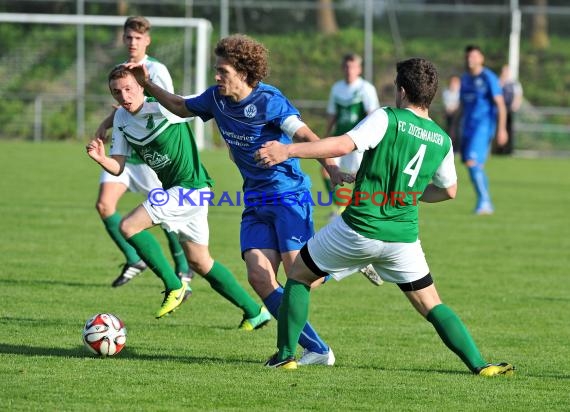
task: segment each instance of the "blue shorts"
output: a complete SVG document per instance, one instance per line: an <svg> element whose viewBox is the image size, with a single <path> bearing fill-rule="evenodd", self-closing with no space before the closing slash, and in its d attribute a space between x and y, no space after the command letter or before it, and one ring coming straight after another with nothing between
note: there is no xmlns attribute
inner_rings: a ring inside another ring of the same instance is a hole
<svg viewBox="0 0 570 412"><path fill-rule="evenodd" d="M469 160L473 160L479 164L483 164L486 162L490 148L490 144L495 135L496 127L495 123L482 122L472 133L471 135L463 135L461 139L461 153L462 161L465 162Z"/></svg>
<svg viewBox="0 0 570 412"><path fill-rule="evenodd" d="M308 202L301 202L302 194L288 195L283 202L278 201L273 204L266 204L254 205L246 207L242 215L240 238L241 250L242 254L249 249L269 249L276 250L281 253L291 251L300 250L314 233L312 214L312 205Z"/></svg>

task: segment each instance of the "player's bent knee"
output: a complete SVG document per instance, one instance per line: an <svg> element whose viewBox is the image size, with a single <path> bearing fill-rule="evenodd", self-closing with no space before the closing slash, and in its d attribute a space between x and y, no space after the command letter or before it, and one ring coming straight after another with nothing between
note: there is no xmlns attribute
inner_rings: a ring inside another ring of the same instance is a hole
<svg viewBox="0 0 570 412"><path fill-rule="evenodd" d="M275 278L274 274L266 270L256 271L258 270L252 270L248 268L248 282L258 295L262 296L266 296L279 286Z"/></svg>
<svg viewBox="0 0 570 412"><path fill-rule="evenodd" d="M143 230L136 227L135 227L129 219L122 219L119 225L119 229L122 235L127 239L135 235Z"/></svg>
<svg viewBox="0 0 570 412"><path fill-rule="evenodd" d="M101 218L106 218L114 214L115 212L115 208L110 206L108 203L104 202L98 201L95 206L96 209Z"/></svg>
<svg viewBox="0 0 570 412"><path fill-rule="evenodd" d="M212 268L214 264L214 260L210 255L208 251L201 251L199 252L195 252L187 255L187 260L189 265L192 270L202 276L206 275Z"/></svg>

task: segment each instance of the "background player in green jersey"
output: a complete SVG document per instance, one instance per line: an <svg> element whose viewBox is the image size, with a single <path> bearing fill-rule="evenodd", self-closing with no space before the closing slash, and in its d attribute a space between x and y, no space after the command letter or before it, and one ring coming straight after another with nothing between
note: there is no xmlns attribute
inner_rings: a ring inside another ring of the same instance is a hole
<svg viewBox="0 0 570 412"><path fill-rule="evenodd" d="M328 118L325 136L340 136L350 130L364 118L379 107L379 99L374 85L362 78L362 58L358 54L350 53L343 56L342 63L343 79L335 82L331 88L326 110ZM363 153L358 151L354 151L335 159L341 170L347 173L356 174L360 166ZM326 188L333 193L335 211L333 215L341 214L345 207L337 205L338 198L334 194L335 186L331 184L330 177L323 167L322 172Z"/></svg>
<svg viewBox="0 0 570 412"><path fill-rule="evenodd" d="M122 216L116 211L119 200L127 190L134 192L140 192L146 196L149 191L161 185L154 171L133 151L133 155L128 158L123 172L119 176L115 176L103 170L101 174L98 197L96 203L96 208L108 233L125 257L126 261L118 277L113 281L112 286L117 287L123 285L146 269L146 265L133 247L128 243L119 230L119 226ZM169 91L173 91L173 83L169 72L166 66L146 54L147 49L151 42L150 34L151 26L148 20L141 16L131 16L125 21L123 29L123 41L129 56L128 62L145 64L153 80ZM184 253L176 235L164 229L175 265L175 271L189 283L191 275ZM95 133L95 137L105 141L107 132L113 125L114 111L104 119Z"/></svg>
<svg viewBox="0 0 570 412"><path fill-rule="evenodd" d="M431 203L452 199L456 196L457 182L452 145L449 137L429 116L429 107L437 91L438 75L435 66L427 60L416 58L398 62L395 84L396 106L377 110L346 134L321 140L317 142L282 145L277 142L269 142L255 154L260 164L268 167L292 157L313 158L340 156L355 150L366 150L357 176L352 201L343 214L314 235L303 248L289 273L279 316L277 345L279 350L265 365L272 367L296 368L295 353L300 329L307 320L311 283L329 274L337 280L350 275L366 264L372 264L384 280L397 284L417 311L431 323L445 344L456 353L473 373L488 376L513 373L514 367L508 363L490 364L485 361L464 324L451 308L442 303L434 284L418 236L418 200Z"/></svg>
<svg viewBox="0 0 570 412"><path fill-rule="evenodd" d="M177 235L181 241L188 261L193 270L204 277L218 293L243 310L244 314L240 329L252 330L262 326L270 320L271 316L265 307L255 302L236 280L229 270L210 256L208 247L209 233L207 217L211 180L201 161L192 132L187 122L164 110L155 99L147 97L130 70L123 66L118 66L109 73L109 87L113 96L121 106L116 112L113 122L113 142L109 157L106 153L102 139L93 139L87 146L87 154L111 174L118 175L123 171L127 158L133 149L154 170L162 184L140 205L123 218L120 224L121 233L148 265L163 281L165 288L165 298L155 317L159 318L173 311L182 303L188 282L178 279L155 238L147 229L157 224Z"/></svg>
<svg viewBox="0 0 570 412"><path fill-rule="evenodd" d="M328 121L324 136L342 135L351 129L370 113L379 108L379 99L374 85L362 78L362 57L355 53L350 53L343 56L341 67L344 75L343 79L334 83L331 89L327 106ZM343 156L334 159L341 171L355 175L359 168L362 160L363 152L354 151ZM331 213L331 219L341 214L345 207L337 204L341 201L334 190L339 188L331 183L330 177L325 169L321 167L321 171L326 189L332 193L333 206L335 210ZM370 264L359 271L375 285L381 285L383 281Z"/></svg>

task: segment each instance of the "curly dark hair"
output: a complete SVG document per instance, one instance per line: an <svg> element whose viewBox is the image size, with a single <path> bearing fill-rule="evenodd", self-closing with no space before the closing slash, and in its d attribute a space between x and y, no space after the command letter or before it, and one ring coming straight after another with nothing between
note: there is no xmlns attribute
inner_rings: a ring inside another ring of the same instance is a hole
<svg viewBox="0 0 570 412"><path fill-rule="evenodd" d="M256 87L258 83L264 79L269 73L268 56L269 52L264 45L246 35L240 34L234 34L220 40L215 47L214 52L216 56L224 59L239 73L246 74L246 82L251 87Z"/></svg>
<svg viewBox="0 0 570 412"><path fill-rule="evenodd" d="M412 58L397 63L396 87L402 87L405 91L407 96L407 100L411 103L421 108L428 109L437 91L438 85L438 73L434 64L427 60L420 58Z"/></svg>

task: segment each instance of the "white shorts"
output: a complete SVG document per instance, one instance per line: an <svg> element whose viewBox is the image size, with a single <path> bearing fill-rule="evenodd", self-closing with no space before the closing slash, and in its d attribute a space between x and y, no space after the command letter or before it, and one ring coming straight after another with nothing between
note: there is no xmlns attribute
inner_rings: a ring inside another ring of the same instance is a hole
<svg viewBox="0 0 570 412"><path fill-rule="evenodd" d="M204 200L211 195L211 189L208 187L200 189L186 189L179 186L175 186L165 191L153 192L152 196L148 196L142 204L151 218L154 224L160 224L165 230L176 233L181 241L191 241L203 245L208 245L209 239L209 228L207 219L208 211L208 202Z"/></svg>
<svg viewBox="0 0 570 412"><path fill-rule="evenodd" d="M113 175L104 170L103 171L100 176L100 183L119 183L125 185L130 192L138 192L146 195L152 190L158 188L162 188L162 185L154 171L146 164L136 164L126 163L123 172L118 176Z"/></svg>
<svg viewBox="0 0 570 412"><path fill-rule="evenodd" d="M342 172L353 174L357 173L361 164L364 152L360 152L356 150L343 156L335 158L334 159L337 165L338 165Z"/></svg>
<svg viewBox="0 0 570 412"><path fill-rule="evenodd" d="M338 281L357 272L364 267L371 264L384 281L395 283L407 283L415 281L424 277L430 272L419 240L413 243L388 242L367 238L357 233L346 224L340 215L315 234L307 243L309 254L318 268L329 274Z"/></svg>

